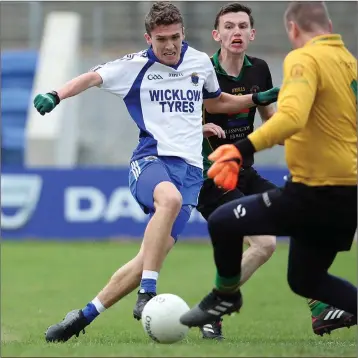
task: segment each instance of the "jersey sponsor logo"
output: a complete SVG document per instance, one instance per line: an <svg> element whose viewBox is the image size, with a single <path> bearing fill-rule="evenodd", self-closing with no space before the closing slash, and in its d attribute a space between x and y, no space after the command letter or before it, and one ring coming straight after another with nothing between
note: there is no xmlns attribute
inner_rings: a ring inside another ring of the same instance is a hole
<svg viewBox="0 0 358 358"><path fill-rule="evenodd" d="M201 92L198 90L181 90L167 89L165 90L150 90L150 95L151 101L162 101L166 100L168 101L175 100L180 101L178 100L185 101L187 100L192 101L197 101L197 102L201 101Z"/></svg>
<svg viewBox="0 0 358 358"><path fill-rule="evenodd" d="M157 74L150 74L147 76L148 80L162 80L163 78L161 75Z"/></svg>
<svg viewBox="0 0 358 358"><path fill-rule="evenodd" d="M251 93L256 93L260 92L260 87L257 85L255 85L251 87L250 92Z"/></svg>
<svg viewBox="0 0 358 358"><path fill-rule="evenodd" d="M226 135L226 138L232 141L238 140L247 137L247 135L251 133L252 131L250 125L247 125L247 120L243 119L242 120L238 120L234 122L229 122L227 128L228 126L228 128L224 130ZM230 125L234 126L234 128L230 128ZM246 126L245 124L246 121Z"/></svg>
<svg viewBox="0 0 358 358"><path fill-rule="evenodd" d="M191 81L194 86L198 86L199 81L199 77L197 73L195 72L194 71L191 75Z"/></svg>
<svg viewBox="0 0 358 358"><path fill-rule="evenodd" d="M169 73L169 77L174 77L175 78L179 77L183 77L183 73Z"/></svg>
<svg viewBox="0 0 358 358"><path fill-rule="evenodd" d="M194 102L201 102L201 91L197 90L181 90L167 89L165 90L150 90L149 92L151 102L157 102L161 107L162 113L167 112L171 112L194 113Z"/></svg>
<svg viewBox="0 0 358 358"><path fill-rule="evenodd" d="M234 88L232 89L232 93L234 93L245 92L246 90L246 88L244 87L236 87L238 88Z"/></svg>

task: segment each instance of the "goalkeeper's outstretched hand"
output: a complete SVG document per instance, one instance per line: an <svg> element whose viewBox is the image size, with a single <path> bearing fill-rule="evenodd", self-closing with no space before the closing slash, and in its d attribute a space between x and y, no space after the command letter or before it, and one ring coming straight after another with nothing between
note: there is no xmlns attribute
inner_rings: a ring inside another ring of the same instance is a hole
<svg viewBox="0 0 358 358"><path fill-rule="evenodd" d="M252 97L253 102L257 105L264 106L266 106L277 101L280 89L279 87L275 87L271 89L263 92L254 93Z"/></svg>
<svg viewBox="0 0 358 358"><path fill-rule="evenodd" d="M38 112L42 115L43 115L50 112L60 103L60 99L57 93L55 92L48 92L50 93L43 94L39 94L35 97L34 102L34 106Z"/></svg>
<svg viewBox="0 0 358 358"><path fill-rule="evenodd" d="M227 190L232 190L236 188L238 181L239 172L242 164L242 156L240 152L235 145L227 144L228 145L223 145L218 148L207 158L215 163L210 167L208 172L208 176L213 179L216 185L221 187Z"/></svg>

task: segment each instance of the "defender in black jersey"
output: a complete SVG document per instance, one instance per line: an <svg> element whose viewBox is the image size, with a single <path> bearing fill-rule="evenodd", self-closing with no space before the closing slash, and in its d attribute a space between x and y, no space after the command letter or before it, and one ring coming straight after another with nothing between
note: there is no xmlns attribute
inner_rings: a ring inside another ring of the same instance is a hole
<svg viewBox="0 0 358 358"><path fill-rule="evenodd" d="M268 65L264 60L246 55L248 44L255 38L254 22L250 9L238 3L232 3L222 7L215 20L215 30L213 30L213 39L220 43L220 48L211 58L222 91L232 94L241 95L268 90L273 87L271 74ZM222 128L225 134L225 139L214 135L204 139L203 143L204 171L205 180L199 196L197 208L206 220L220 206L244 196L261 193L276 188L274 184L264 178L253 168L254 160L253 155L244 158L238 185L235 190L229 191L218 188L211 179L207 178L206 173L212 164L207 157L220 145L233 143L248 136L254 129L254 120L257 109L263 121L267 120L276 112L273 104L265 107L252 107L237 113L225 114L213 114L203 111L203 124L212 123ZM270 258L275 249L276 238L272 236L254 236L245 238L245 242L250 245L243 255L241 285L263 264ZM342 311L339 317L331 313L336 309L321 302L310 300L309 304L312 314L312 324L315 334L322 334L344 326L348 313ZM204 338L219 339L223 338L220 319L200 328Z"/></svg>

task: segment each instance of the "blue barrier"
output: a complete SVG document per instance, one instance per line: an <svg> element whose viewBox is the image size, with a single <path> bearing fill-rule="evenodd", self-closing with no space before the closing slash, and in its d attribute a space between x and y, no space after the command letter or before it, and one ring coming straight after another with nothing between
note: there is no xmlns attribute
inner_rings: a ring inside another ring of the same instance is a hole
<svg viewBox="0 0 358 358"><path fill-rule="evenodd" d="M38 52L30 50L1 51L1 114L2 118L1 127L2 131L1 136L1 159L2 165L13 165L22 166L24 159L24 139L28 108L31 101L31 94L38 58Z"/></svg>
<svg viewBox="0 0 358 358"><path fill-rule="evenodd" d="M3 168L1 179L1 226L3 239L22 239L29 238L38 239L75 240L104 239L124 237L141 238L147 222L147 218L133 198L128 187L128 169L83 169L65 170L45 169L41 170L11 169ZM207 227L205 221L195 209L181 238L186 239L196 237L207 237ZM287 174L287 169L269 168L258 168L259 172L265 177L278 185L282 185L284 181L283 177Z"/></svg>

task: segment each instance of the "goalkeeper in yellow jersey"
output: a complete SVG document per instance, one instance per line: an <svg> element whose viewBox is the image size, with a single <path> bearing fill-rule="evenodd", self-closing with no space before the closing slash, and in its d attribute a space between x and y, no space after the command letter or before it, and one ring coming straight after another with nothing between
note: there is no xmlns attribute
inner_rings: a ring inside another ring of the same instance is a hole
<svg viewBox="0 0 358 358"><path fill-rule="evenodd" d="M350 251L357 225L357 142L356 121L357 87L357 61L345 47L340 34L332 34L332 26L325 4L321 2L295 2L290 3L285 13L285 26L294 50L287 55L284 62L284 80L279 94L277 114L246 138L235 143L220 146L208 157L214 162L208 173L216 185L230 191L236 187L243 159L254 153L284 142L287 163L291 178L282 189L274 189L261 194L244 197L221 206L209 217L208 224L214 252L214 258L217 269L215 288L195 307L181 317L181 323L190 327L204 325L224 315L241 310L242 297L239 289L244 236L253 235L290 236L287 280L292 291L301 296L324 302L338 309L330 314L337 316L344 311L349 312L341 326L351 326L357 323L357 288L349 282L327 273L339 251Z"/></svg>

